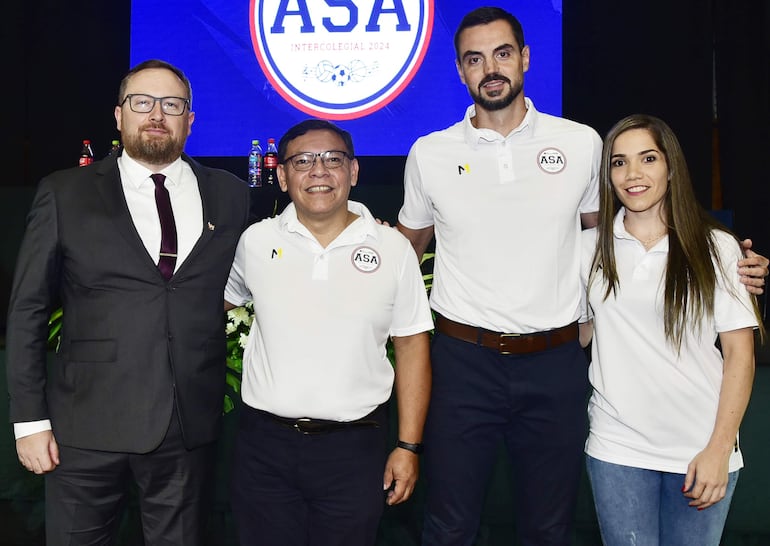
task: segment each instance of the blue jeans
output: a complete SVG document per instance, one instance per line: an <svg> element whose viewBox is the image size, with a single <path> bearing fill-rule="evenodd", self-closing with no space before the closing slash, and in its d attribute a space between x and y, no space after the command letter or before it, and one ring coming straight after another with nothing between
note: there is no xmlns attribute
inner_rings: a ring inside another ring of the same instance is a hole
<svg viewBox="0 0 770 546"><path fill-rule="evenodd" d="M602 538L605 546L718 546L738 477L738 471L730 473L725 498L701 512L687 504L692 500L684 496L682 491L685 475L637 468L609 463L587 456L587 466Z"/></svg>

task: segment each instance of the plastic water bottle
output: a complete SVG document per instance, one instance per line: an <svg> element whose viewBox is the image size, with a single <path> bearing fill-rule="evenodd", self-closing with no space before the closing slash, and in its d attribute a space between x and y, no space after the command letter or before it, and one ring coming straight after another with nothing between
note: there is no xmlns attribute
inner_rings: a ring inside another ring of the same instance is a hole
<svg viewBox="0 0 770 546"><path fill-rule="evenodd" d="M80 167L86 166L92 164L94 161L94 156L90 140L82 140L82 147L79 162Z"/></svg>
<svg viewBox="0 0 770 546"><path fill-rule="evenodd" d="M278 155L274 138L268 138L268 146L263 159L263 179L266 184L274 184L277 180L277 175Z"/></svg>
<svg viewBox="0 0 770 546"><path fill-rule="evenodd" d="M251 148L248 157L248 183L250 187L262 187L262 170L263 152L260 145L259 140L252 140Z"/></svg>

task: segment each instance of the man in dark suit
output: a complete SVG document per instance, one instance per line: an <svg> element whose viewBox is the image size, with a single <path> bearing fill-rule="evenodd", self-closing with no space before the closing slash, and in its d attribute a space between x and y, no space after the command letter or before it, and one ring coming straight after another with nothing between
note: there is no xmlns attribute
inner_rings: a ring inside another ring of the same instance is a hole
<svg viewBox="0 0 770 546"><path fill-rule="evenodd" d="M19 256L9 308L7 336L7 364L11 420L14 424L19 461L29 470L46 476L46 513L47 545L104 544L114 539L129 481L135 481L139 494L145 545L202 545L206 514L206 490L220 426L224 388L225 340L222 306L223 291L240 233L248 223L248 187L233 175L201 166L182 153L193 121L190 82L177 67L152 59L133 68L121 82L115 116L125 151L89 166L57 172L43 179L35 196ZM59 300L64 310L61 344L50 370L46 366L47 318Z"/></svg>

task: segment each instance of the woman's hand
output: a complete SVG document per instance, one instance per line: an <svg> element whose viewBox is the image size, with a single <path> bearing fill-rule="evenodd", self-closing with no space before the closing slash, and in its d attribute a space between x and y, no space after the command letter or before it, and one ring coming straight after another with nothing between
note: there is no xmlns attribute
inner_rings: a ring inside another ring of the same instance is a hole
<svg viewBox="0 0 770 546"><path fill-rule="evenodd" d="M685 497L692 499L688 505L700 510L704 510L722 500L726 494L728 479L729 460L733 445L728 448L709 445L702 451L695 456L689 464L682 491Z"/></svg>

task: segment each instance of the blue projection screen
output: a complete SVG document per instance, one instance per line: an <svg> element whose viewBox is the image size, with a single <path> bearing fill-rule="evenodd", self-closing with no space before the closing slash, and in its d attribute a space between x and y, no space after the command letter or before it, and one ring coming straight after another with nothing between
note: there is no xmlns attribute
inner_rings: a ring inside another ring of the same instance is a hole
<svg viewBox="0 0 770 546"><path fill-rule="evenodd" d="M310 117L329 118L353 134L357 155L405 155L416 138L460 121L470 100L454 64L453 34L463 15L474 8L491 3L484 0L190 0L133 0L131 14L131 66L152 57L166 60L182 68L191 80L196 117L186 150L193 156L245 156L253 139L279 138L291 125ZM525 78L525 91L539 110L560 116L562 89L562 0L524 0L499 4L519 18L524 28L525 39L531 50L531 67Z"/></svg>

